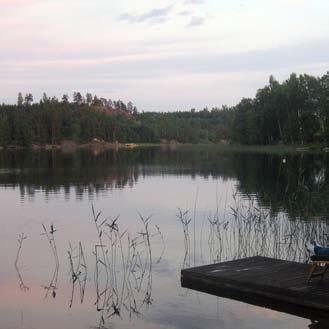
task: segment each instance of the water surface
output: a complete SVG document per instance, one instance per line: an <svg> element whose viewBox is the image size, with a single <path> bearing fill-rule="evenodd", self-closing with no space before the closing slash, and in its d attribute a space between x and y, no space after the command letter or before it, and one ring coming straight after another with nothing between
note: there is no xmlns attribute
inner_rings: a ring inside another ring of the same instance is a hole
<svg viewBox="0 0 329 329"><path fill-rule="evenodd" d="M1 210L0 233L0 328L97 328L102 325L108 328L259 328L321 328L328 322L314 323L310 320L186 289L180 287L180 269L185 267L255 255L263 255L303 262L307 260L304 245L304 240L315 237L323 242L327 243L328 187L328 158L326 154L302 154L278 155L223 152L214 148L186 148L175 150L163 148L140 149L100 152L79 151L75 153L14 151L0 152L0 194ZM97 259L93 252L100 243L92 212L92 204L96 212L101 211L97 225L106 220L101 228L108 269L102 262L102 249L98 249ZM150 249L145 241L145 228L141 219L149 217ZM16 269L14 265L19 245L18 238L23 232L27 238L23 240ZM72 280L70 254L76 271L79 280ZM82 247L86 268L82 266L79 242ZM120 236L113 222L116 217ZM55 241L57 261L52 249ZM43 224L50 238L50 244L44 231ZM122 236L122 244L120 248L118 237ZM133 245L134 237L139 244Z"/></svg>

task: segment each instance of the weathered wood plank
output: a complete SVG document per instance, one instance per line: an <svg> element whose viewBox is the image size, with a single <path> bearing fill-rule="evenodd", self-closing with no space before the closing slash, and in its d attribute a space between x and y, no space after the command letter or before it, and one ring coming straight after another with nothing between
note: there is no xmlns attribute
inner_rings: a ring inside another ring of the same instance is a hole
<svg viewBox="0 0 329 329"><path fill-rule="evenodd" d="M219 291L226 296L232 295L239 296L241 300L245 300L244 295L248 295L248 297L266 299L268 303L272 302L287 303L298 307L309 308L329 314L329 278L322 281L317 278L313 279L309 285L307 281L308 277L309 266L305 264L257 256L248 258L203 266L181 270L182 285L193 289L205 291L209 293L214 292L217 296Z"/></svg>

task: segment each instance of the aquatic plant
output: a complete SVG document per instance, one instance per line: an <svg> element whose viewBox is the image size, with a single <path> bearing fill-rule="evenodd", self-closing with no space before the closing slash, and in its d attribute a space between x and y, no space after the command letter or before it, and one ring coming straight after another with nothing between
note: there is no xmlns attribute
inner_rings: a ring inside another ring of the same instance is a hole
<svg viewBox="0 0 329 329"><path fill-rule="evenodd" d="M56 296L57 285L58 281L59 265L59 260L58 256L56 243L54 235L56 231L53 224L50 225L49 233L47 230L44 224L42 224L43 231L42 235L46 236L48 242L52 253L55 264L55 265L51 279L50 283L46 286L42 286L46 291L45 298L47 298L49 293L50 291L52 296L54 299Z"/></svg>
<svg viewBox="0 0 329 329"><path fill-rule="evenodd" d="M20 233L18 239L18 248L14 265L19 279L19 286L22 291L28 291L29 289L29 287L25 285L21 274L19 265L18 265L21 252L23 245L24 240L28 239L27 238L27 237L24 233Z"/></svg>

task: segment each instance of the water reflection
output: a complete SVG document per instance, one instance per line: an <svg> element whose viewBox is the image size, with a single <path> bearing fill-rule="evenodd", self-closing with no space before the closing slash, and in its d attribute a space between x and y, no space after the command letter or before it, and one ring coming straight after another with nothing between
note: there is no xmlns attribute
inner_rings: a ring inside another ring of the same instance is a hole
<svg viewBox="0 0 329 329"><path fill-rule="evenodd" d="M318 320L314 319L311 319L311 324L307 327L310 329L324 329L329 328L329 320L327 319L322 319Z"/></svg>
<svg viewBox="0 0 329 329"><path fill-rule="evenodd" d="M196 214L188 210L178 210L177 216L182 226L182 240L184 240L184 256L182 268L192 267L191 259L194 259L194 263L202 264L213 263L250 257L258 255L268 257L304 263L308 261L310 255L306 248L306 242L316 240L323 246L329 245L329 222L320 220L306 221L302 219L288 220L284 214L273 215L269 210L259 207L253 199L241 200L235 194L234 202L224 214L216 211L203 218L201 229L191 231L195 220Z"/></svg>
<svg viewBox="0 0 329 329"><path fill-rule="evenodd" d="M43 231L42 236L43 234L46 238L49 244L51 250L52 256L54 262L54 266L53 271L49 285L45 285L41 286L46 290L45 298L47 298L49 294L49 292L54 299L56 297L59 269L59 261L56 243L55 237L55 233L56 231L53 224L50 225L50 227L49 232L46 228L45 225L42 224Z"/></svg>
<svg viewBox="0 0 329 329"><path fill-rule="evenodd" d="M282 156L266 154L230 153L214 149L184 148L173 151L159 148L148 148L131 150L109 151L94 154L89 151L83 150L69 154L58 151L14 151L0 152L0 185L6 187L19 187L22 198L26 196L33 197L37 191L43 191L46 195L64 193L68 200L72 192L80 199L87 195L91 199L96 195L116 189L135 186L141 178L154 175L161 176L171 175L209 178L218 177L224 180L233 179L238 181L237 190L241 195L248 198L255 197L259 204L269 208L272 214L276 214L283 210L292 218L326 217L329 211L329 171L328 154L292 154L284 156L285 162Z"/></svg>
<svg viewBox="0 0 329 329"><path fill-rule="evenodd" d="M29 290L29 288L24 282L20 269L19 261L23 245L24 240L28 239L27 238L24 233L20 234L19 233L18 242L18 248L14 265L15 265L15 270L16 270L19 281L19 288L23 291L25 292Z"/></svg>
<svg viewBox="0 0 329 329"><path fill-rule="evenodd" d="M95 296L93 302L95 311L99 312L99 322L96 328L105 328L111 318L116 317L123 319L141 315L154 301L152 296L153 282L153 264L159 264L164 254L164 245L152 252L152 244L166 241L159 227L151 224L151 218L140 216L141 228L137 230L137 234L132 234L121 230L118 216L111 218L93 210L93 216L92 221L95 227L95 243L89 246L89 253L93 249L93 258L89 260L89 265L85 257L86 248L80 240L76 248L70 242L66 257L58 255L57 236L64 234L52 224L48 226L42 225L42 239L47 241L51 257L48 257L48 269L54 263L55 267L50 284L44 287L51 296L57 299L58 287L59 257L68 265L69 271L63 270L68 275L71 288L61 292L67 299L69 308L73 307L75 303L83 304L87 283L93 280L94 288L87 297L87 302ZM181 240L182 244L185 248L183 266L191 266L190 259L195 259L199 264L244 257L257 254L267 255L302 261L305 256L303 242L311 236L320 239L325 228L322 222L291 222L281 219L271 217L267 211L256 207L252 200L248 203L237 200L235 206L221 219L216 211L212 214L203 219L192 211L180 210L177 216L182 225ZM25 235L20 235L18 256L22 248ZM191 229L194 220L199 222L197 231ZM165 264L161 266L161 272L171 264ZM196 239L198 243L191 243L191 239ZM199 230L202 219L203 230ZM292 230L300 234L291 234ZM22 280L19 275L19 286ZM173 275L169 272L165 272L169 276ZM70 238L78 239L77 235ZM187 302L190 296L186 295ZM162 283L158 280L156 284Z"/></svg>
<svg viewBox="0 0 329 329"><path fill-rule="evenodd" d="M0 256L2 263L0 270L0 308L1 328L18 328L20 311L24 310L24 327L29 328L75 328L109 326L120 328L181 328L205 326L216 329L220 323L222 328L307 328L311 326L324 326L325 320L310 321L187 290L180 288L179 276L180 268L253 255L265 255L305 262L307 258L304 247L305 239L316 238L324 243L328 242L326 217L329 209L327 189L328 169L327 154L286 155L286 164L279 155L229 153L213 149L185 148L172 151L158 148L112 151L95 154L83 150L70 154L64 154L58 151L40 152L13 151L0 153L0 194L3 218L0 222ZM17 238L19 232L25 232L28 237L22 244L16 263L18 271L12 266L18 249ZM94 219L90 221L91 201L109 217L94 213ZM155 215L149 220L138 218L138 212ZM49 298L44 300L41 284L49 288ZM150 230L151 256L150 258L146 230ZM20 288L22 282L31 288L24 293ZM59 264L58 277L53 281L57 260ZM56 242L57 257L53 254L52 241ZM195 191L199 191L197 203L193 208ZM50 242L46 235L39 236L41 228L50 238ZM177 217L179 206L183 212Z"/></svg>
<svg viewBox="0 0 329 329"><path fill-rule="evenodd" d="M75 255L72 245L70 245L70 250L68 250L68 255L70 267L71 282L72 284L71 296L69 305L70 309L73 305L75 292L76 283L78 283L79 289L80 298L79 299L81 304L83 303L88 275L87 265L83 250L82 244L83 243L79 242L78 251L78 256ZM75 266L75 259L77 259L77 263Z"/></svg>
<svg viewBox="0 0 329 329"><path fill-rule="evenodd" d="M214 263L230 260L240 259L257 255L297 262L308 262L309 254L306 249L305 242L314 240L321 241L321 245L328 245L328 222L319 220L307 221L300 219L289 221L283 214L274 215L268 210L259 207L252 199L242 200L235 195L235 203L231 205L228 213L219 215L218 210L206 217L201 230L192 231L191 227L196 216L189 210L178 210L177 216L182 225L182 233L185 251L181 269L190 268L192 258L198 265ZM181 280L182 287L222 297L227 298L293 315L312 320L307 328L328 328L329 316L327 312L313 310L287 303L274 302L265 298L252 296L242 292L237 292L225 288L209 286L207 280L191 281L183 276ZM321 283L322 289L326 289L325 282L314 282L315 287Z"/></svg>
<svg viewBox="0 0 329 329"><path fill-rule="evenodd" d="M107 328L112 317L124 318L125 317L140 316L144 310L153 304L152 292L153 262L159 264L164 253L164 239L159 226L151 224L151 216L145 217L138 215L142 226L133 236L127 230L121 231L119 223L119 216L112 219L103 215L92 208L93 221L96 229L96 242L93 246L93 252L95 269L89 277L87 268L91 268L87 263L82 242L79 242L77 252L71 245L67 251L68 257L71 292L69 299L69 308L73 307L76 284L79 286L79 302L83 304L88 278L93 279L95 288L93 292L96 296L94 302L95 310L100 314L97 328ZM49 284L41 287L46 290L45 297L57 298L59 272L60 264L57 245L55 237L59 233L52 223L48 229L42 224L42 235L46 238L52 255L49 264L54 263L54 270ZM19 288L27 293L30 289L25 285L18 265L23 247L23 242L27 238L25 234L19 234L18 243L18 249L15 264L18 277ZM163 242L163 248L158 258L154 260L152 245L157 239Z"/></svg>
<svg viewBox="0 0 329 329"><path fill-rule="evenodd" d="M329 328L329 318L326 312L317 312L313 310L293 305L293 304L275 302L259 297L252 297L247 294L240 293L232 291L211 288L211 289L205 284L200 283L198 284L183 281L182 282L182 287L212 295L235 300L252 305L260 307L263 310L267 309L286 314L288 314L302 318L308 321L304 328L315 329L325 329ZM286 327L290 329L290 324Z"/></svg>

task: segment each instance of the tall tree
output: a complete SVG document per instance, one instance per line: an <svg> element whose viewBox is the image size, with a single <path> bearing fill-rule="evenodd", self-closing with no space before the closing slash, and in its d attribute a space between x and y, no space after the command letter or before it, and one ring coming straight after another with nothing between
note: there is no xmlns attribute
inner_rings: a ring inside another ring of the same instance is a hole
<svg viewBox="0 0 329 329"><path fill-rule="evenodd" d="M18 93L17 104L18 106L22 106L24 101L23 97L21 92Z"/></svg>
<svg viewBox="0 0 329 329"><path fill-rule="evenodd" d="M127 104L127 111L130 113L134 112L133 111L133 107L134 109L133 104L130 100Z"/></svg>
<svg viewBox="0 0 329 329"><path fill-rule="evenodd" d="M73 95L73 100L76 105L81 105L83 102L83 98L80 92L74 92Z"/></svg>
<svg viewBox="0 0 329 329"><path fill-rule="evenodd" d="M93 98L91 93L87 93L86 96L86 103L88 106L92 105Z"/></svg>
<svg viewBox="0 0 329 329"><path fill-rule="evenodd" d="M24 104L28 106L32 104L33 100L33 95L31 93L27 93L29 94L26 94L24 100Z"/></svg>
<svg viewBox="0 0 329 329"><path fill-rule="evenodd" d="M70 103L69 102L69 96L66 94L65 93L62 97L62 102L66 104Z"/></svg>

